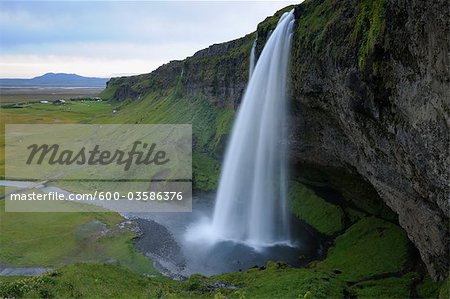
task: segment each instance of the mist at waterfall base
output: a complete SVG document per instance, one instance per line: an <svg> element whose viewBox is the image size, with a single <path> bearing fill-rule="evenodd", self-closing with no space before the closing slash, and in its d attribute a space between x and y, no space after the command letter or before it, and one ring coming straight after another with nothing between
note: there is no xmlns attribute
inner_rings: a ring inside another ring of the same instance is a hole
<svg viewBox="0 0 450 299"><path fill-rule="evenodd" d="M152 259L161 272L173 276L186 276L196 273L208 275L245 270L254 266L264 266L268 260L285 262L293 266L301 266L320 253L320 243L316 236L301 223L292 223L295 219L290 217L287 205L287 167L286 163L287 141L286 131L287 79L294 16L292 11L283 15L267 41L255 65L255 55L256 41L252 47L249 71L249 82L234 123L226 153L217 194L197 194L193 198L193 213L151 213L144 215L129 214L128 216L136 219L144 235L136 241L136 247Z"/></svg>
<svg viewBox="0 0 450 299"><path fill-rule="evenodd" d="M243 243L231 241L203 242L193 242L186 239L186 234L193 233L192 226L198 226L199 222L208 225L214 209L214 203L215 193L200 193L193 196L193 213L128 213L122 214L127 218L132 218L138 225L142 235L135 240L135 248L150 258L161 273L174 278L184 278L196 273L204 275L210 275L243 271L256 266L260 267L266 265L267 261L282 261L292 266L303 266L322 254L321 240L315 233L307 229L303 224L292 219L293 228L291 233L295 238L297 246L276 245L264 248L256 249Z"/></svg>

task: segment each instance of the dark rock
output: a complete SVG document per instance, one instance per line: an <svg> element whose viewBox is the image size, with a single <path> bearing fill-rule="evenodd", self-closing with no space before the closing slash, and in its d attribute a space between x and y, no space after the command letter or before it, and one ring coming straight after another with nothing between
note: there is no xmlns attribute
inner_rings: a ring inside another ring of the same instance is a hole
<svg viewBox="0 0 450 299"><path fill-rule="evenodd" d="M328 167L352 168L374 187L379 195L399 216L400 224L417 247L431 275L436 278L442 278L448 274L449 231L449 156L449 124L450 86L448 57L449 11L444 1L431 2L415 1L390 1L385 3L384 30L375 46L368 55L364 69L358 63L357 55L345 50L348 41L333 41L334 45L342 50L335 53L348 53L348 57L330 55L324 58L320 51L312 51L304 44L298 44L300 58L294 57L294 72L302 74L293 91L297 109L292 116L295 128L292 134L293 141L292 155L296 161ZM344 21L328 25L322 33L325 40L331 40L335 31L346 31L346 25L350 31L353 23Z"/></svg>

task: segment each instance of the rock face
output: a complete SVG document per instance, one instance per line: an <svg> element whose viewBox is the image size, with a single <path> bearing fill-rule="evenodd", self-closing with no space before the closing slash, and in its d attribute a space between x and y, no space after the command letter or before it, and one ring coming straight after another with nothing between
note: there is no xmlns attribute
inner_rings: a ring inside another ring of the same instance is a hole
<svg viewBox="0 0 450 299"><path fill-rule="evenodd" d="M328 176L330 182L339 181L340 176L353 177L361 183L341 185L341 191L350 198L369 192L371 198L382 199L398 216L399 222L418 249L432 277L439 280L448 275L449 266L450 128L449 20L450 16L447 1L393 0L308 0L295 7L296 23L291 60L292 126L290 142L292 162L299 174L304 169L315 169ZM231 42L212 46L183 61L174 61L149 74L124 78L114 78L107 85L116 100L137 99L149 92L158 90L162 93L179 88L182 96L194 96L206 98L219 108L237 107L247 81L249 55L252 44L257 35L259 53L282 11L260 23L256 33Z"/></svg>
<svg viewBox="0 0 450 299"><path fill-rule="evenodd" d="M202 96L205 97L219 107L233 107L237 106L246 86L249 60L249 55L254 38L254 34L250 34L242 38L225 43L213 45L206 49L199 51L192 56L182 61L173 61L160 67L152 73L130 77L112 78L107 84L109 88L117 87L114 94L113 98L117 100L137 99L142 95L150 91L167 91L175 88L181 85L183 90L183 96L188 97Z"/></svg>
<svg viewBox="0 0 450 299"><path fill-rule="evenodd" d="M449 14L444 1L432 3L420 1L368 1L356 2L348 1L345 5L334 3L331 10L323 10L333 18L333 11L339 11L336 21L326 25L319 40L311 36L313 31L308 27L298 31L294 59L294 123L294 156L296 160L311 164L353 169L370 183L381 197L399 216L400 224L417 247L431 275L437 279L448 273L449 236L448 232L450 147L449 115L450 109L449 90L448 37L450 33L448 25ZM298 11L300 22L315 12L307 7ZM347 17L355 13L353 7L357 7L356 25L362 19L361 31ZM342 35L343 31L351 34Z"/></svg>

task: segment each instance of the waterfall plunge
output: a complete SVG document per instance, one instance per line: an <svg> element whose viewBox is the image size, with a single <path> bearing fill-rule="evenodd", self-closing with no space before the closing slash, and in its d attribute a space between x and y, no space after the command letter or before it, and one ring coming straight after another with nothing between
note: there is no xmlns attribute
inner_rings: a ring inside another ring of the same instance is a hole
<svg viewBox="0 0 450 299"><path fill-rule="evenodd" d="M289 242L289 219L287 209L286 136L286 92L288 65L290 53L294 15L292 10L281 17L276 28L270 36L254 68L250 67L252 71L248 85L236 118L227 150L221 176L212 223L205 223L200 230L191 230L188 234L188 238L199 239L208 239L212 241L229 240L243 243L255 247L262 247Z"/></svg>

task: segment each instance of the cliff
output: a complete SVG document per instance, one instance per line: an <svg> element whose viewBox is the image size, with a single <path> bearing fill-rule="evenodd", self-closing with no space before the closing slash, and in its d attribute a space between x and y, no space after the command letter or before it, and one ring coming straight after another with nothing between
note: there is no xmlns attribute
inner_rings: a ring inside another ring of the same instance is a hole
<svg viewBox="0 0 450 299"><path fill-rule="evenodd" d="M339 191L343 195L348 206L355 207L382 218L394 221L384 203L398 216L398 221L418 250L431 276L440 280L449 274L449 237L450 101L449 97L450 83L448 55L449 13L446 1L394 0L308 0L295 7L296 23L291 60L290 107L292 128L290 136L292 170L296 180L329 186ZM194 127L194 183L201 189L212 189L216 185L218 164L214 159L220 159L231 123L247 81L250 47L257 36L257 54L282 13L289 7L262 22L256 32L239 39L207 48L182 61L172 61L149 74L111 79L102 95L106 99L118 101L118 109L123 111L123 120L131 122L192 122Z"/></svg>

